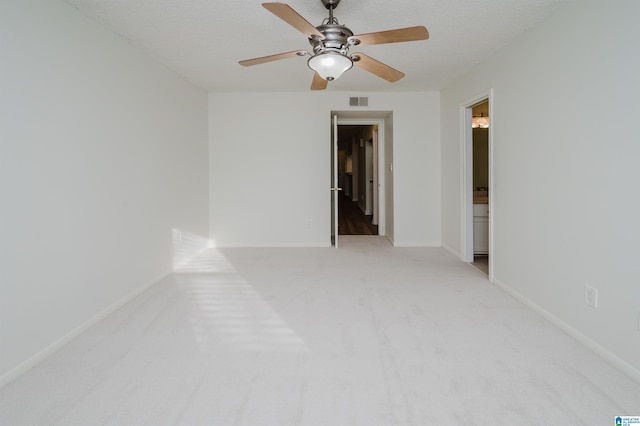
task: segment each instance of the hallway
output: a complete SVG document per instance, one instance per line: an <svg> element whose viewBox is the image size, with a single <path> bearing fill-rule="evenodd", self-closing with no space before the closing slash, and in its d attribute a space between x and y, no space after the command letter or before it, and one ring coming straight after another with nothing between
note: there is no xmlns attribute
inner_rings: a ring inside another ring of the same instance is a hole
<svg viewBox="0 0 640 426"><path fill-rule="evenodd" d="M358 206L356 202L349 200L349 198L342 193L339 194L338 201L339 210L338 219L339 235L378 235L378 226L371 223L372 219L372 216L366 216Z"/></svg>

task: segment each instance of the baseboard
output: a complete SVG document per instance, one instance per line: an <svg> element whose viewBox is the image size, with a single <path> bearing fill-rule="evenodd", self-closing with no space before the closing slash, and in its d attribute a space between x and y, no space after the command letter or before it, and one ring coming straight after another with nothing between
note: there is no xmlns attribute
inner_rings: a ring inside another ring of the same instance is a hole
<svg viewBox="0 0 640 426"><path fill-rule="evenodd" d="M392 246L395 246L394 240L392 236L388 235L385 235L385 236L388 240Z"/></svg>
<svg viewBox="0 0 640 426"><path fill-rule="evenodd" d="M97 315L87 321L75 329L26 360L21 363L0 377L0 389L50 356L84 332L107 317L163 279L173 272L169 271L160 275L146 283L128 295L122 298L102 311Z"/></svg>
<svg viewBox="0 0 640 426"><path fill-rule="evenodd" d="M498 280L494 279L493 284L500 288L544 318L553 324L617 368L635 380L640 383L640 371L635 368L608 350L586 336L559 318L552 314L517 291L513 289L506 284Z"/></svg>
<svg viewBox="0 0 640 426"><path fill-rule="evenodd" d="M321 243L228 243L222 242L220 243L216 242L215 248L320 248L331 247L331 242Z"/></svg>
<svg viewBox="0 0 640 426"><path fill-rule="evenodd" d="M396 247L415 248L428 248L441 247L441 244L438 242L395 242L394 246Z"/></svg>
<svg viewBox="0 0 640 426"><path fill-rule="evenodd" d="M445 244L441 244L441 247L451 254L459 259L461 259L461 257L460 253L452 248Z"/></svg>

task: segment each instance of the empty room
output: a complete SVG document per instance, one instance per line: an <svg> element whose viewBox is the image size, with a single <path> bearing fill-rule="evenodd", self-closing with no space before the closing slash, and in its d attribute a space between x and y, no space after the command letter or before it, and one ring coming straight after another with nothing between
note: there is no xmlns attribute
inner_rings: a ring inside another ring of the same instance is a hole
<svg viewBox="0 0 640 426"><path fill-rule="evenodd" d="M434 425L439 424L610 425L640 423L640 197L640 146L635 116L640 95L640 3L636 1L507 0L473 1L292 0L287 3L245 1L0 0L0 64L0 423L4 425ZM345 226L345 202L362 224ZM356 226L372 235L353 235Z"/></svg>

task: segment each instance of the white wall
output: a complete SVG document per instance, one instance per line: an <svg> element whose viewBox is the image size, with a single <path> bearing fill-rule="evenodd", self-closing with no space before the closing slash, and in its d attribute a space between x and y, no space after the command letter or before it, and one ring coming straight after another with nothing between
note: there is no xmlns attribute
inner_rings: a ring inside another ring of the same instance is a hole
<svg viewBox="0 0 640 426"><path fill-rule="evenodd" d="M173 228L184 231L183 242L199 246L208 232L208 134L207 94L145 57L119 37L103 29L62 2L47 0L3 1L0 15L1 69L1 135L0 172L1 197L0 220L0 343L1 349L0 384L11 379L130 295L172 270L175 252L183 259L187 251L198 247L173 247Z"/></svg>
<svg viewBox="0 0 640 426"><path fill-rule="evenodd" d="M213 93L209 95L210 126L211 200L211 237L219 246L326 246L330 244L330 111L348 109L349 96L369 96L369 111L393 111L394 180L395 226L394 238L397 245L440 245L440 173L439 94L434 92L357 94L303 92L296 93Z"/></svg>
<svg viewBox="0 0 640 426"><path fill-rule="evenodd" d="M456 252L460 252L460 143L459 108L461 103L489 89L495 89L491 132L494 143L494 185L491 189L494 223L494 280L537 308L549 318L556 319L575 335L634 374L640 371L640 262L638 258L640 239L640 198L637 194L640 181L640 146L637 127L638 103L640 98L638 41L640 37L640 1L617 1L613 2L574 2L556 12L551 18L447 88L441 93L443 177L443 244ZM599 289L599 306L595 310L583 302L585 283Z"/></svg>

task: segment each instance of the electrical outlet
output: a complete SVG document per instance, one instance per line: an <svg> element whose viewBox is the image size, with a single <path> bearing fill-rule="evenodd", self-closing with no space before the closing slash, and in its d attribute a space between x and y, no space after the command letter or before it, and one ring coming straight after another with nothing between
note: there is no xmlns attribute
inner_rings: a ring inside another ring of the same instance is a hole
<svg viewBox="0 0 640 426"><path fill-rule="evenodd" d="M595 288L588 285L585 285L584 299L585 303L597 309L598 290Z"/></svg>

